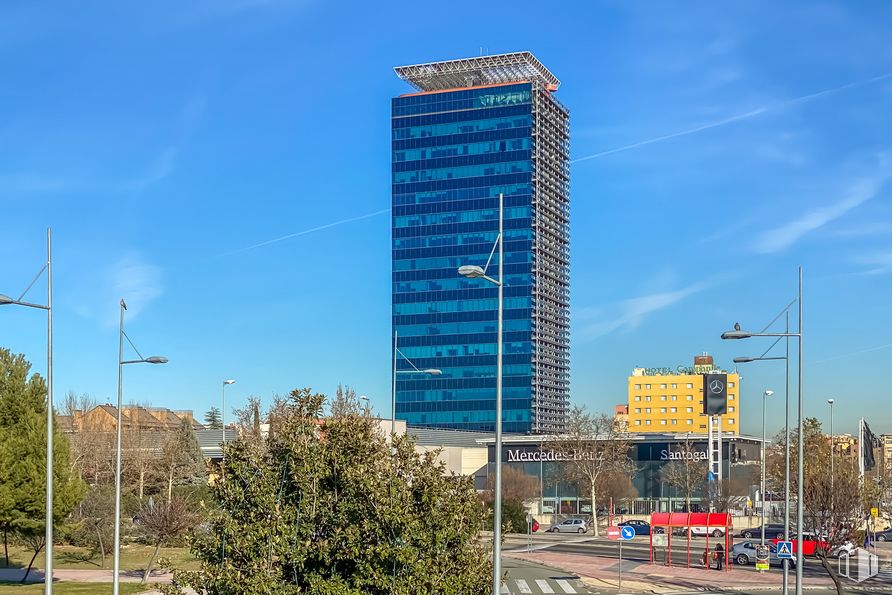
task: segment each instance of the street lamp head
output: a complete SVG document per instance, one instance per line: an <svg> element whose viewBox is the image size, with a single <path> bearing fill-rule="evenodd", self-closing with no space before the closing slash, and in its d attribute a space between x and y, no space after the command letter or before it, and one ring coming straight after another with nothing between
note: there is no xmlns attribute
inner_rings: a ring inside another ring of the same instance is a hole
<svg viewBox="0 0 892 595"><path fill-rule="evenodd" d="M12 298L3 294L0 294L0 305L4 305L13 304L16 302Z"/></svg>
<svg viewBox="0 0 892 595"><path fill-rule="evenodd" d="M235 383L237 381L234 379L227 379L229 380L224 380L223 384L226 385L230 385Z"/></svg>
<svg viewBox="0 0 892 595"><path fill-rule="evenodd" d="M426 370L422 370L425 374L432 375L441 375L442 371L439 369L424 369Z"/></svg>
<svg viewBox="0 0 892 595"><path fill-rule="evenodd" d="M755 358L749 357L735 357L733 360L734 363L749 363L755 360Z"/></svg>
<svg viewBox="0 0 892 595"><path fill-rule="evenodd" d="M151 356L143 360L147 363L154 364L165 364L169 362L168 358L161 356Z"/></svg>
<svg viewBox="0 0 892 595"><path fill-rule="evenodd" d="M482 267L475 265L464 265L458 268L459 274L465 277L472 278L477 278L485 276L485 272Z"/></svg>
<svg viewBox="0 0 892 595"><path fill-rule="evenodd" d="M745 331L739 330L735 328L735 330L722 333L721 337L723 340L727 340L746 339L751 337L752 333ZM738 325L734 325L737 327Z"/></svg>
<svg viewBox="0 0 892 595"><path fill-rule="evenodd" d="M827 399L828 404L830 404L832 406L834 403L834 399L830 398L831 399Z"/></svg>
<svg viewBox="0 0 892 595"><path fill-rule="evenodd" d="M774 392L775 391L771 390L765 390L764 392L764 396L767 397L773 396Z"/></svg>

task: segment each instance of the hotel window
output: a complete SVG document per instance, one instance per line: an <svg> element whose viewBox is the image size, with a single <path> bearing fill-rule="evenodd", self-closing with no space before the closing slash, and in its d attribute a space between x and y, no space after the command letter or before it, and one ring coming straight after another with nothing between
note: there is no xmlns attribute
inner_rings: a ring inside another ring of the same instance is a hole
<svg viewBox="0 0 892 595"><path fill-rule="evenodd" d="M636 419L635 421L635 425L641 425L641 421L640 419Z"/></svg>
<svg viewBox="0 0 892 595"><path fill-rule="evenodd" d="M687 425L691 425L693 424L693 420L691 419L687 419L686 422Z"/></svg>
<svg viewBox="0 0 892 595"><path fill-rule="evenodd" d="M671 398L672 401L676 401L677 399L677 395L672 395Z"/></svg>
<svg viewBox="0 0 892 595"><path fill-rule="evenodd" d="M687 401L691 401L693 400L693 396L691 395L687 395L686 398Z"/></svg>
<svg viewBox="0 0 892 595"><path fill-rule="evenodd" d="M693 407L687 407L686 410L687 413L693 413Z"/></svg>
<svg viewBox="0 0 892 595"><path fill-rule="evenodd" d="M651 413L651 408L645 408L645 413Z"/></svg>
<svg viewBox="0 0 892 595"><path fill-rule="evenodd" d="M639 402L641 401L641 397L639 396L635 396L634 399L634 401Z"/></svg>
<svg viewBox="0 0 892 595"><path fill-rule="evenodd" d="M734 394L730 394L728 395L729 399L730 400L734 400L735 395Z"/></svg>
<svg viewBox="0 0 892 595"><path fill-rule="evenodd" d="M735 421L733 418L729 418L728 421L729 425L733 425Z"/></svg>
<svg viewBox="0 0 892 595"><path fill-rule="evenodd" d="M667 387L668 386L664 383L660 385L661 390L662 389L666 389Z"/></svg>
<svg viewBox="0 0 892 595"><path fill-rule="evenodd" d="M651 421L652 420L649 419L645 420L645 425L651 425Z"/></svg>
<svg viewBox="0 0 892 595"><path fill-rule="evenodd" d="M641 412L641 408L635 408L634 411L636 414L640 414Z"/></svg>
<svg viewBox="0 0 892 595"><path fill-rule="evenodd" d="M667 396L665 395L661 395L660 398L661 401L665 401L667 400Z"/></svg>
<svg viewBox="0 0 892 595"><path fill-rule="evenodd" d="M729 388L733 388L735 385L735 383L733 382L729 382L728 384Z"/></svg>
<svg viewBox="0 0 892 595"><path fill-rule="evenodd" d="M648 395L646 396L645 397L645 401L649 402L651 401L651 397L652 396Z"/></svg>
<svg viewBox="0 0 892 595"><path fill-rule="evenodd" d="M651 384L645 384L645 388L647 389L651 389Z"/></svg>
<svg viewBox="0 0 892 595"><path fill-rule="evenodd" d="M676 419L672 419L671 421L672 425L677 425L678 420Z"/></svg>
<svg viewBox="0 0 892 595"><path fill-rule="evenodd" d="M661 420L660 421L660 425L667 425L667 420L663 419Z"/></svg>
<svg viewBox="0 0 892 595"><path fill-rule="evenodd" d="M641 385L640 384L636 384L635 387L636 390L640 390L641 389Z"/></svg>
<svg viewBox="0 0 892 595"><path fill-rule="evenodd" d="M734 412L735 408L733 406L729 406L728 409L729 412Z"/></svg>
<svg viewBox="0 0 892 595"><path fill-rule="evenodd" d="M677 412L677 407L672 407L671 409L670 407L670 412L675 413Z"/></svg>
<svg viewBox="0 0 892 595"><path fill-rule="evenodd" d="M667 408L666 407L662 407L661 409L660 407L660 413L665 413L667 412Z"/></svg>
<svg viewBox="0 0 892 595"><path fill-rule="evenodd" d="M671 386L671 388L675 389L677 388L677 384L676 383L672 383Z"/></svg>

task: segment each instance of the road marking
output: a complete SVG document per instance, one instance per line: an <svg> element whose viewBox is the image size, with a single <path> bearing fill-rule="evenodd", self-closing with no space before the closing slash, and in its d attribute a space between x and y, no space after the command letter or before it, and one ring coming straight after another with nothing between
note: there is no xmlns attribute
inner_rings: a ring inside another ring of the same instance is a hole
<svg viewBox="0 0 892 595"><path fill-rule="evenodd" d="M557 579L556 582L561 589L566 593L572 594L578 592L565 580L561 579Z"/></svg>
<svg viewBox="0 0 892 595"><path fill-rule="evenodd" d="M533 593L529 586L527 582L523 579L514 579L517 586L520 591L520 593L524 593L528 594Z"/></svg>
<svg viewBox="0 0 892 595"><path fill-rule="evenodd" d="M554 593L554 591L550 585L547 580L541 579L536 579L535 581L540 590L544 593Z"/></svg>
<svg viewBox="0 0 892 595"><path fill-rule="evenodd" d="M503 583L500 589L500 593L511 595L508 587L507 584Z"/></svg>

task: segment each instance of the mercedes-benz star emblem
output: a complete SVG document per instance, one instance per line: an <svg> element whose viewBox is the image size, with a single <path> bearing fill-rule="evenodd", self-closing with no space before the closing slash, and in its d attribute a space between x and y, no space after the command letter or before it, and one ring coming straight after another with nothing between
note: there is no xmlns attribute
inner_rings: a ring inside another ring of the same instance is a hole
<svg viewBox="0 0 892 595"><path fill-rule="evenodd" d="M719 380L713 380L709 386L711 393L721 393L724 388L723 382Z"/></svg>

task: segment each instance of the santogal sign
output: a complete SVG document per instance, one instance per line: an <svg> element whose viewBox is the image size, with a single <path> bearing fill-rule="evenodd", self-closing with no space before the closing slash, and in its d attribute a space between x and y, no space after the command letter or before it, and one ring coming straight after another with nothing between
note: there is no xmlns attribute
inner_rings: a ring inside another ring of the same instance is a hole
<svg viewBox="0 0 892 595"><path fill-rule="evenodd" d="M681 460L704 461L708 461L708 453L695 451L690 452L680 451L673 451L666 449L660 450L660 460Z"/></svg>

